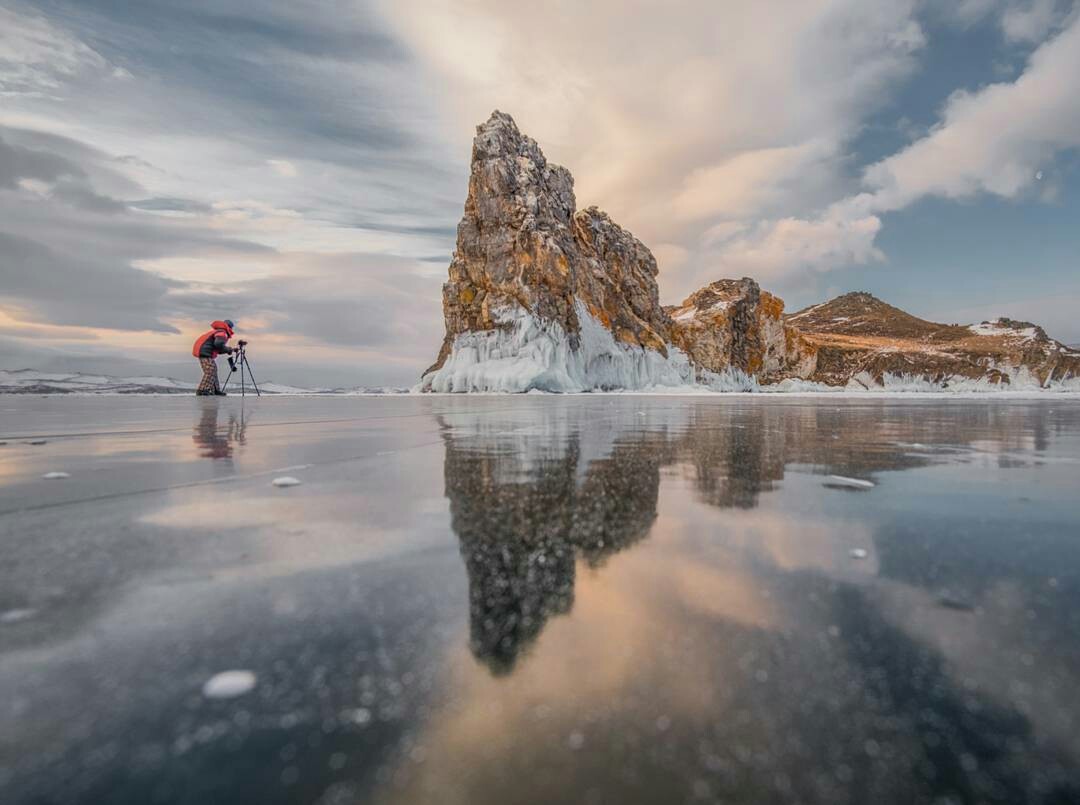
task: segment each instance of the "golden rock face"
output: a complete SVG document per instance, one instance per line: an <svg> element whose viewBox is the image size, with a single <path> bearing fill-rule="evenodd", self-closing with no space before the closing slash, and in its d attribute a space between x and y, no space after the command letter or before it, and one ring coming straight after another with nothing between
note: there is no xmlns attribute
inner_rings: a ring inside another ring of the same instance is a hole
<svg viewBox="0 0 1080 805"><path fill-rule="evenodd" d="M694 293L679 305L666 308L673 321L672 340L701 369L719 373L730 368L738 369L765 382L791 376L804 376L811 371L814 353L794 329L784 324L783 317L784 301L762 290L753 279L745 278L739 280L718 280Z"/></svg>
<svg viewBox="0 0 1080 805"><path fill-rule="evenodd" d="M593 318L621 343L667 355L670 344L680 346L702 370L721 371L733 365L753 374L772 365L767 355L769 338L758 332L763 322L779 321L784 303L769 294L761 295L752 280L738 281L753 287L744 316L707 316L709 325L679 326L659 302L657 261L647 247L596 207L577 211L572 178L566 169L548 162L535 142L521 133L510 116L497 112L479 128L473 145L469 190L444 293L445 340L431 372L443 365L458 334L497 328L493 312L501 307L520 306L547 321L557 322L568 333L574 346L581 330L575 303L580 302ZM733 334L731 327L749 327L755 332ZM712 285L698 294L721 292ZM765 320L752 312L761 306ZM792 350L781 344L784 355Z"/></svg>

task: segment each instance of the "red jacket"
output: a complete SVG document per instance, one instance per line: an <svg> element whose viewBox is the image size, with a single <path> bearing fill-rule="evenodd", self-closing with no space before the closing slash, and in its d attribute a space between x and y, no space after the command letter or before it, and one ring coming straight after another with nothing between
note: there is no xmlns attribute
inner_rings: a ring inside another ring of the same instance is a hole
<svg viewBox="0 0 1080 805"><path fill-rule="evenodd" d="M233 330L223 321L214 321L211 325L213 329L199 336L193 344L192 353L195 358L215 358L220 354L233 352L232 348L227 345L227 341L233 336Z"/></svg>

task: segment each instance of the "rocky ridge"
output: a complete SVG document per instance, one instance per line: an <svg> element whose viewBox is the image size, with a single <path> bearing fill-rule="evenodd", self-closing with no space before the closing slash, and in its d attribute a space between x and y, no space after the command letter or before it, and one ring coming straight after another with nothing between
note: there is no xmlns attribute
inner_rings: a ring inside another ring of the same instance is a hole
<svg viewBox="0 0 1080 805"><path fill-rule="evenodd" d="M937 324L916 318L865 293L851 294L784 316L784 303L749 278L716 280L673 307L660 305L656 261L647 247L594 206L577 211L572 176L565 168L549 163L535 141L521 133L510 116L497 111L478 128L474 139L468 193L443 298L446 333L435 363L424 373L419 389L439 392L626 389L697 384L724 391L799 381L858 389L917 382L941 389L959 383L1042 386L1067 381L1080 383L1080 355L1050 338L1037 326L1003 319L970 327Z"/></svg>
<svg viewBox="0 0 1080 805"><path fill-rule="evenodd" d="M1020 380L1030 385L1046 386L1080 378L1080 354L1049 337L1043 329L1035 324L1004 318L968 326L936 323L917 318L864 292L854 292L791 314L786 320L816 353L815 368L807 378L825 384L870 387L888 385L890 378L913 377L943 387L969 381L1008 387Z"/></svg>

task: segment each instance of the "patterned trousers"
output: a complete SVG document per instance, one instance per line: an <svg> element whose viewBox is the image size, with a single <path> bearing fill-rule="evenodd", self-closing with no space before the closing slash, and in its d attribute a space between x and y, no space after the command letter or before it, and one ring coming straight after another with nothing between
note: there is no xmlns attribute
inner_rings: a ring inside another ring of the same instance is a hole
<svg viewBox="0 0 1080 805"><path fill-rule="evenodd" d="M199 360L203 373L202 378L197 388L197 393L213 393L220 390L218 378L218 373L216 360L212 358L200 358Z"/></svg>

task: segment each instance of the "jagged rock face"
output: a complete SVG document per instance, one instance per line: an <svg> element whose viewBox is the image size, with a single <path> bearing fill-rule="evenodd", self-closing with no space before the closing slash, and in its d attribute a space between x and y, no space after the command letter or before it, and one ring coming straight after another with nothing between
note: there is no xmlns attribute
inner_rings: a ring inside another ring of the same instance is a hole
<svg viewBox="0 0 1080 805"><path fill-rule="evenodd" d="M476 132L467 200L443 296L446 333L437 361L422 377L421 389L439 391L562 391L704 384L716 389L743 389L793 379L854 388L879 386L908 379L942 388L966 380L995 384L1043 385L1063 381L1080 386L1080 354L1049 338L1037 325L1003 319L969 327L924 321L864 293L851 293L784 317L783 302L749 279L716 281L670 309L660 306L656 262L648 248L594 206L577 212L572 177L566 169L548 162L534 140L523 135L509 116L496 111Z"/></svg>
<svg viewBox="0 0 1080 805"><path fill-rule="evenodd" d="M701 307L699 322L675 324L659 300L657 263L648 248L595 207L576 212L572 177L565 169L547 162L535 141L523 135L509 116L496 111L478 130L473 146L469 191L444 294L446 333L437 361L424 375L421 388L439 391L524 391L533 388L569 391L597 388L633 388L701 382L749 387L755 375L764 378L785 373L808 374L813 354L782 319L783 302L761 291L753 280L717 282L686 302ZM730 302L730 311L721 317L710 305L721 297Z"/></svg>
<svg viewBox="0 0 1080 805"><path fill-rule="evenodd" d="M889 378L912 377L944 387L959 380L971 380L1006 386L1022 375L1040 386L1080 377L1080 354L1053 340L1037 325L1005 319L969 326L941 324L922 320L860 291L805 309L787 317L787 325L796 328L817 352L816 367L810 379L830 385L879 386Z"/></svg>
<svg viewBox="0 0 1080 805"><path fill-rule="evenodd" d="M659 303L656 261L646 247L595 207L576 213L572 177L566 169L548 162L535 141L521 134L511 117L497 111L480 127L474 140L469 191L444 294L445 339L438 359L427 373L439 370L450 356L456 338L461 334L491 331L507 325L500 313L523 309L546 324L558 324L574 351L580 347L579 303L623 344L652 349L665 356L669 321Z"/></svg>
<svg viewBox="0 0 1080 805"><path fill-rule="evenodd" d="M808 375L813 371L815 352L795 330L784 323L782 299L763 291L750 277L739 280L718 280L694 293L678 306L666 308L672 319L672 342L687 354L698 369L718 373L732 368L763 379Z"/></svg>

